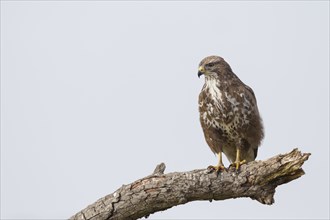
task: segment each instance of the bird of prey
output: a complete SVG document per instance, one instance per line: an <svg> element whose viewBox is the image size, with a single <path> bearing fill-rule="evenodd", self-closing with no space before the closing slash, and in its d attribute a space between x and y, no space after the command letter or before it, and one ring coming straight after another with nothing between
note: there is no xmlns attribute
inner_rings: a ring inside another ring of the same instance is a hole
<svg viewBox="0 0 330 220"><path fill-rule="evenodd" d="M222 57L216 56L208 56L199 63L198 76L205 75L205 83L199 95L199 105L200 121L206 141L213 153L217 155L219 163L215 166L208 166L218 172L225 170L222 160L222 153L224 153L230 162L236 169L237 172L243 163L254 161L257 155L258 148L264 136L262 120L258 110L256 98L252 89L246 85L235 75L230 66Z"/></svg>

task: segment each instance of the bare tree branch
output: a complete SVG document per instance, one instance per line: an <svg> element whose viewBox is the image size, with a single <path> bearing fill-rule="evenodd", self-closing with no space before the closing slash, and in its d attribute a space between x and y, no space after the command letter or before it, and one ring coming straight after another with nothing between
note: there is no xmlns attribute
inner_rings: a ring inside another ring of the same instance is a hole
<svg viewBox="0 0 330 220"><path fill-rule="evenodd" d="M310 153L301 153L297 148L289 153L273 157L265 161L254 161L242 166L238 174L234 168L230 168L227 172L223 172L218 175L216 173L206 169L202 169L185 172L178 172L163 174L165 167L164 163L157 166L153 174L121 187L113 193L102 198L87 207L70 218L72 220L93 220L98 219L102 220L119 219L135 219L148 216L153 213L193 201L200 200L223 200L232 198L247 197L260 202L260 203L270 205L274 203L274 198L275 188L279 185L287 183L305 174L301 167L306 160L308 160Z"/></svg>

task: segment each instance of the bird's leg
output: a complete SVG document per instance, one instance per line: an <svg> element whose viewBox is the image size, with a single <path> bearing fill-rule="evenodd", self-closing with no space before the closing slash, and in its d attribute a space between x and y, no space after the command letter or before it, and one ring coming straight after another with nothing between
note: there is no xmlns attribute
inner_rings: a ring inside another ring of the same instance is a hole
<svg viewBox="0 0 330 220"><path fill-rule="evenodd" d="M218 173L223 170L225 170L225 168L222 161L222 152L218 152L217 154L218 160L218 164L215 166L210 165L208 168L209 169L210 169L214 170Z"/></svg>
<svg viewBox="0 0 330 220"><path fill-rule="evenodd" d="M246 160L242 160L241 162L240 157L240 148L237 148L236 151L236 157L235 162L233 162L230 166L230 167L233 166L236 168L236 171L237 173L241 165L246 163Z"/></svg>

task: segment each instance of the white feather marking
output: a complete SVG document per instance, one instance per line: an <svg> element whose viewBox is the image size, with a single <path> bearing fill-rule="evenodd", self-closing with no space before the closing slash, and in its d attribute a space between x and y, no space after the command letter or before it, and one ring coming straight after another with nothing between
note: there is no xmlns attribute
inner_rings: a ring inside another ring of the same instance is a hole
<svg viewBox="0 0 330 220"><path fill-rule="evenodd" d="M207 118L207 112L204 112L202 116L203 120L206 120Z"/></svg>
<svg viewBox="0 0 330 220"><path fill-rule="evenodd" d="M210 103L206 103L207 107L207 111L203 113L202 118L207 126L211 126L216 128L220 128L220 124L217 119L219 119L219 117L215 117L218 113L219 112L223 111L224 105L223 106L222 94L218 86L218 82L212 77L211 79L211 77L205 80L205 86L203 90L208 90L210 97L213 101L214 104ZM211 117L206 117L208 116L213 116Z"/></svg>
<svg viewBox="0 0 330 220"><path fill-rule="evenodd" d="M211 97L218 108L221 110L223 109L223 104L222 106L223 101L222 98L222 94L218 86L218 84L216 80L212 78L211 78L207 80L206 79L205 85L206 83L206 87L204 88L208 89L211 96Z"/></svg>
<svg viewBox="0 0 330 220"><path fill-rule="evenodd" d="M225 91L225 96L227 99L232 105L232 107L237 107L235 106L239 105L239 102L237 102L236 98L231 96L226 92Z"/></svg>
<svg viewBox="0 0 330 220"><path fill-rule="evenodd" d="M248 107L252 106L251 105L250 101L247 99L244 93L240 93L240 95L243 99L244 98L243 106Z"/></svg>

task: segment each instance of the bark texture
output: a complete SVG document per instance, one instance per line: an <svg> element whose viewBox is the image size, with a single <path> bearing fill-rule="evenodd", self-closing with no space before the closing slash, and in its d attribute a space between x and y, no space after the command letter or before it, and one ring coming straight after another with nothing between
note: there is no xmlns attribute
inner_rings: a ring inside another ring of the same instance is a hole
<svg viewBox="0 0 330 220"><path fill-rule="evenodd" d="M310 153L301 153L297 148L289 153L281 154L264 161L254 161L241 166L240 171L237 173L234 168L230 168L229 170L218 175L213 171L206 169L202 169L185 172L177 172L164 174L165 167L164 163L158 165L152 174L127 185L123 185L113 193L106 196L93 203L70 218L72 220L94 220L98 219L102 220L119 219L135 219L148 216L153 213L196 200L222 200L243 197L248 197L261 203L269 205L274 204L274 198L275 188L279 185L287 183L305 174L301 167L306 160L308 160Z"/></svg>

